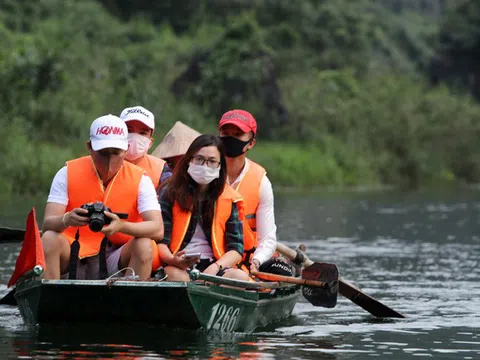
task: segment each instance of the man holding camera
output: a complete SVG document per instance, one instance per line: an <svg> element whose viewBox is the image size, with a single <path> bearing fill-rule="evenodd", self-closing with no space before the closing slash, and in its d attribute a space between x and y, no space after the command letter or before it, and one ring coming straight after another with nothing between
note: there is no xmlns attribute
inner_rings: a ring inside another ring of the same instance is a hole
<svg viewBox="0 0 480 360"><path fill-rule="evenodd" d="M152 269L153 250L152 240L159 241L163 238L163 223L155 189L151 180L142 169L124 160L128 149L128 131L124 121L113 115L107 115L95 119L90 128L90 140L86 143L91 155L68 161L53 179L45 210L42 240L46 262L45 278L50 279L68 278L87 279L97 279L112 275L120 270L127 268L129 274L131 270L142 279L148 278ZM114 212L128 214L128 221L123 221ZM110 224L102 227L103 223L108 223L110 218ZM93 225L95 221L98 228Z"/></svg>

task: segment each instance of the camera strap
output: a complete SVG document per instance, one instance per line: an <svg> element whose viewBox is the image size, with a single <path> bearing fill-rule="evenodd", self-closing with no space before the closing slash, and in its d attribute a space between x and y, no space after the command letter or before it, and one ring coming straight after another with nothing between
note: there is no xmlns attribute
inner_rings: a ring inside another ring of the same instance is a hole
<svg viewBox="0 0 480 360"><path fill-rule="evenodd" d="M100 246L99 259L99 279L106 279L108 276L107 266L106 259L106 249L108 242L108 240L106 236L102 239L102 241Z"/></svg>
<svg viewBox="0 0 480 360"><path fill-rule="evenodd" d="M77 275L78 258L79 254L80 247L79 238L79 229L77 229L74 242L71 244L70 251L70 258L68 267L69 279L76 279ZM107 237L104 237L101 243L99 255L99 279L104 279L108 277L107 265L106 260L106 249L108 242Z"/></svg>
<svg viewBox="0 0 480 360"><path fill-rule="evenodd" d="M79 229L78 227L75 235L75 239L70 248L70 257L68 269L69 277L69 279L76 279L78 258L80 246L79 241Z"/></svg>

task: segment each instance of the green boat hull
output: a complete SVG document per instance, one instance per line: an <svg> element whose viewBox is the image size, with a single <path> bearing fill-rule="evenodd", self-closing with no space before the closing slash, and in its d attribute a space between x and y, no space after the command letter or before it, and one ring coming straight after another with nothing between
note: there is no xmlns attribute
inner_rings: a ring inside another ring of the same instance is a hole
<svg viewBox="0 0 480 360"><path fill-rule="evenodd" d="M108 323L143 323L153 325L163 325L176 328L216 330L226 332L251 332L255 329L284 319L290 315L301 293L300 288L292 285L260 290L256 289L246 290L242 288L229 287L201 282L191 282L117 281L110 283L102 281L68 280L48 280L32 279L17 283L15 297L22 317L27 325L73 323L103 324Z"/></svg>

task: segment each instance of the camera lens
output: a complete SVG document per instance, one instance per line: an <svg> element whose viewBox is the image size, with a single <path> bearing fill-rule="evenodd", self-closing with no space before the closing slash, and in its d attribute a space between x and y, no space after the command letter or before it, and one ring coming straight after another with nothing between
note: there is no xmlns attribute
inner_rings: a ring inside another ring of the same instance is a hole
<svg viewBox="0 0 480 360"><path fill-rule="evenodd" d="M92 214L89 221L89 226L90 230L94 232L98 232L101 231L101 230L105 224L105 219L103 214L102 213Z"/></svg>

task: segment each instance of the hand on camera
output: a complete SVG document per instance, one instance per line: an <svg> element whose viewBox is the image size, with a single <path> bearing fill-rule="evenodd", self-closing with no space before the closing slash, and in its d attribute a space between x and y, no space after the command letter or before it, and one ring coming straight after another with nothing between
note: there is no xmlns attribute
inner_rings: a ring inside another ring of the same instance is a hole
<svg viewBox="0 0 480 360"><path fill-rule="evenodd" d="M88 225L89 219L87 215L88 215L88 211L84 209L80 208L75 208L69 212L65 213L62 220L65 227L74 226L76 227Z"/></svg>
<svg viewBox="0 0 480 360"><path fill-rule="evenodd" d="M107 217L111 219L111 223L108 225L103 227L101 231L107 237L112 235L118 232L121 232L123 224L122 220L119 217L119 216L113 213L108 211L104 211L104 215Z"/></svg>

